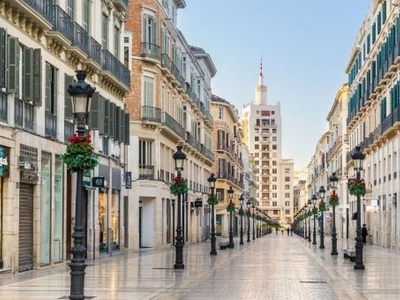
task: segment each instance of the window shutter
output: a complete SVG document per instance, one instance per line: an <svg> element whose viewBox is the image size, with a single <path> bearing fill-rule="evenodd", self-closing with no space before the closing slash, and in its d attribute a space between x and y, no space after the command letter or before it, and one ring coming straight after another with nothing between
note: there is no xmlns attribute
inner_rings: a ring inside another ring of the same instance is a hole
<svg viewBox="0 0 400 300"><path fill-rule="evenodd" d="M151 42L155 45L157 45L157 22L155 18L151 19L154 21L152 23L153 27L152 25L152 30L151 35L152 33L151 40L152 38Z"/></svg>
<svg viewBox="0 0 400 300"><path fill-rule="evenodd" d="M130 117L129 113L125 113L124 116L124 144L126 145L130 145Z"/></svg>
<svg viewBox="0 0 400 300"><path fill-rule="evenodd" d="M143 42L148 42L148 16L147 14L143 14ZM146 46L149 47L149 45Z"/></svg>
<svg viewBox="0 0 400 300"><path fill-rule="evenodd" d="M33 52L34 52L32 48L25 48L24 51L24 59L23 63L24 79L23 86L24 84L23 93L23 100L28 101L33 101L34 97L33 92L33 63L34 57Z"/></svg>
<svg viewBox="0 0 400 300"><path fill-rule="evenodd" d="M89 124L90 130L98 130L99 128L99 104L100 100L99 102L100 95L99 97L99 92L94 92L92 96L90 113L89 116Z"/></svg>
<svg viewBox="0 0 400 300"><path fill-rule="evenodd" d="M109 112L109 136L113 139L115 139L115 104L111 102L110 101Z"/></svg>
<svg viewBox="0 0 400 300"><path fill-rule="evenodd" d="M121 127L120 117L121 113L121 108L117 106L116 105L115 114L115 140L119 142L120 141L121 141L120 131Z"/></svg>
<svg viewBox="0 0 400 300"><path fill-rule="evenodd" d="M65 120L73 121L72 105L71 101L71 97L68 91L69 86L73 83L73 76L68 76L70 75L65 74L64 79L64 86L65 84L64 93L64 101L65 101L64 105L65 109L64 110L64 114Z"/></svg>
<svg viewBox="0 0 400 300"><path fill-rule="evenodd" d="M52 107L53 108L52 113L53 115L57 115L58 109L58 71L56 68L52 67L52 74L53 88L51 92L52 92L52 102L53 100Z"/></svg>
<svg viewBox="0 0 400 300"><path fill-rule="evenodd" d="M109 136L110 132L109 131L109 113L110 101L107 99L105 99L104 108L104 135Z"/></svg>
<svg viewBox="0 0 400 300"><path fill-rule="evenodd" d="M7 40L6 31L4 28L0 28L0 87L5 87L7 86L6 73L6 46Z"/></svg>
<svg viewBox="0 0 400 300"><path fill-rule="evenodd" d="M17 94L18 96L19 86L19 47L18 38L10 37L8 41L8 86L9 92L13 92Z"/></svg>
<svg viewBox="0 0 400 300"><path fill-rule="evenodd" d="M120 107L119 114L119 125L118 129L119 131L119 142L122 143L124 142L124 110L121 108Z"/></svg>
<svg viewBox="0 0 400 300"><path fill-rule="evenodd" d="M51 85L52 71L51 67L47 62L46 64L45 83L45 111L49 113L51 113Z"/></svg>
<svg viewBox="0 0 400 300"><path fill-rule="evenodd" d="M33 81L33 103L37 106L41 106L42 104L42 96L41 91L42 87L41 76L41 68L42 64L41 59L41 50L39 49L34 49L33 52Z"/></svg>

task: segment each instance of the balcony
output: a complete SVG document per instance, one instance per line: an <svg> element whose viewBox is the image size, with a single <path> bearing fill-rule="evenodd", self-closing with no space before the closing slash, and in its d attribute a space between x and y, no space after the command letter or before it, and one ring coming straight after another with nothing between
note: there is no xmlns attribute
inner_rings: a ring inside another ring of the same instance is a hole
<svg viewBox="0 0 400 300"><path fill-rule="evenodd" d="M72 46L75 46L84 53L85 57L86 55L88 56L90 52L89 51L89 35L87 31L81 27L78 23L75 22L74 21L72 25L73 31Z"/></svg>
<svg viewBox="0 0 400 300"><path fill-rule="evenodd" d="M151 43L146 42L142 42L142 51L141 56L144 57L148 57L153 59L160 60L160 48L158 45Z"/></svg>
<svg viewBox="0 0 400 300"><path fill-rule="evenodd" d="M129 90L130 84L130 73L129 69L124 66L116 57L107 50L102 50L102 68L105 70L110 72L117 80L117 82L122 82Z"/></svg>
<svg viewBox="0 0 400 300"><path fill-rule="evenodd" d="M156 107L148 106L142 106L142 121L148 121L152 122L161 123L161 109Z"/></svg>
<svg viewBox="0 0 400 300"><path fill-rule="evenodd" d="M50 22L53 26L51 32L57 32L61 34L60 39L64 39L64 43L68 43L72 41L73 39L73 23L71 18L62 8L57 5L51 5L53 6L49 6L50 16Z"/></svg>
<svg viewBox="0 0 400 300"><path fill-rule="evenodd" d="M185 129L172 117L167 113L166 112L162 112L161 116L162 118L162 125L166 126L179 136L184 139L185 137Z"/></svg>
<svg viewBox="0 0 400 300"><path fill-rule="evenodd" d="M154 180L154 166L152 165L139 165L139 179L152 180Z"/></svg>
<svg viewBox="0 0 400 300"><path fill-rule="evenodd" d="M45 117L45 136L48 137L56 139L57 137L57 116L46 112Z"/></svg>
<svg viewBox="0 0 400 300"><path fill-rule="evenodd" d="M89 50L88 57L98 64L100 67L101 65L101 46L94 38L90 36L89 39Z"/></svg>
<svg viewBox="0 0 400 300"><path fill-rule="evenodd" d="M127 11L128 7L129 0L113 0L115 6L117 10L125 12Z"/></svg>

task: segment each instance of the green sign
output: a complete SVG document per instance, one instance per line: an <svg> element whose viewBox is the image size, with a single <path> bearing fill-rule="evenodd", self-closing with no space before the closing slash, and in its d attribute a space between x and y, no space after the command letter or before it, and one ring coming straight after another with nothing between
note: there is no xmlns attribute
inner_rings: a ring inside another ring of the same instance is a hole
<svg viewBox="0 0 400 300"><path fill-rule="evenodd" d="M91 172L89 171L85 171L83 174L83 186L90 186L91 182L90 180L91 178Z"/></svg>
<svg viewBox="0 0 400 300"><path fill-rule="evenodd" d="M104 177L93 177L92 180L92 186L95 187L101 188L105 187L105 181Z"/></svg>

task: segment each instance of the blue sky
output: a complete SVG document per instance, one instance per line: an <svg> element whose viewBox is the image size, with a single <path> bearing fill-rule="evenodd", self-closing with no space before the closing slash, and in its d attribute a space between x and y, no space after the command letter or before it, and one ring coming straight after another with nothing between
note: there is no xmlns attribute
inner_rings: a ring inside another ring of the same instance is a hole
<svg viewBox="0 0 400 300"><path fill-rule="evenodd" d="M350 52L354 45L356 37L370 5L371 0L278 0L187 0L185 9L178 11L178 26L190 44L204 48L211 56L217 69L217 74L212 81L213 93L229 101L241 111L243 105L254 100L254 89L257 84L261 57L263 62L264 82L268 87L268 101L281 103L283 130L283 158L293 158L296 170L308 164L314 151L317 141L328 128L326 118L335 98L336 93L343 83L347 82L346 68Z"/></svg>

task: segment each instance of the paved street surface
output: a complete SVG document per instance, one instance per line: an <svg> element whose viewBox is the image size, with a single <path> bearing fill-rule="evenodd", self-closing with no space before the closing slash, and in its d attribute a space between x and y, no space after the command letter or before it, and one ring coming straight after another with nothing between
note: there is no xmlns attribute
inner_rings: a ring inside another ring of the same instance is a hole
<svg viewBox="0 0 400 300"><path fill-rule="evenodd" d="M367 245L364 249L364 257L365 271L353 271L354 262L344 258L342 253L337 256L330 256L331 242L329 235L325 240L326 249L319 249L318 245L314 245L297 236L290 236L272 233L249 243L244 239L244 245L239 245L239 241L235 239L235 249L218 250L218 256L209 256L210 242L185 246L184 252L185 270L173 270L175 255L174 248L158 250L142 250L105 258L90 264L86 269L85 284L85 297L100 300L127 300L144 299L164 300L185 299L189 300L204 299L231 299L271 299L275 300L300 299L308 300L313 299L400 299L400 253L373 245ZM27 272L15 275L6 274L0 275L0 300L27 299L31 300L68 299L70 278L68 266L63 265L43 270ZM338 248L340 253L342 246L340 241Z"/></svg>

